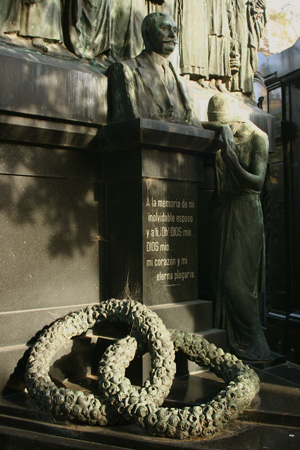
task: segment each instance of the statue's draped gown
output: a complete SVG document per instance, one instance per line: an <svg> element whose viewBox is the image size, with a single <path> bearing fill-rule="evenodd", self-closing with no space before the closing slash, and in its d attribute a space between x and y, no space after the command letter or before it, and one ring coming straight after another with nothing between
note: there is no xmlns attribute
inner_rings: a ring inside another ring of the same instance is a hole
<svg viewBox="0 0 300 450"><path fill-rule="evenodd" d="M212 287L215 304L215 326L227 330L227 343L231 351L241 358L247 360L261 360L270 358L270 351L261 327L259 315L259 297L264 279L264 235L262 211L259 192L242 186L238 183L224 162L220 150L216 156L216 177L217 187L214 193L211 204L212 232ZM253 131L237 144L237 154L240 162L244 169L250 171L251 165L251 158L257 149L252 146ZM267 158L267 154L255 155L262 158Z"/></svg>

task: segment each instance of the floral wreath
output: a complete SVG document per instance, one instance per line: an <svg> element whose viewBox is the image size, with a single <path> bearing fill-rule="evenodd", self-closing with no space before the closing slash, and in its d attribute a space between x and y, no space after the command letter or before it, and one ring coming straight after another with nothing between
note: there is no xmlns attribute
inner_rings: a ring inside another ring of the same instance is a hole
<svg viewBox="0 0 300 450"><path fill-rule="evenodd" d="M90 306L80 311L72 313L56 321L42 333L33 347L28 360L25 377L28 393L40 407L50 410L53 414L94 425L116 424L122 418L143 428L152 435L181 439L199 436L210 436L220 429L229 421L236 418L251 402L259 389L259 379L255 372L233 355L229 354L197 335L176 330L167 330L160 318L152 311L142 304L129 300L119 300L111 299L98 305ZM131 335L108 347L99 364L98 372L99 396L57 387L49 375L51 361L58 349L68 340L107 320L124 322L131 326ZM174 349L182 352L191 360L210 369L229 385L207 404L180 408L171 408L161 407L170 390L175 373ZM125 377L125 371L134 357L137 350L144 353L147 347L151 357L151 368L150 375L141 388L132 386L130 380Z"/></svg>
<svg viewBox="0 0 300 450"><path fill-rule="evenodd" d="M127 337L108 347L104 353L99 365L98 376L100 390L103 400L117 409L127 421L132 422L147 430L150 434L172 438L182 439L199 436L210 436L220 429L229 421L236 418L250 403L259 389L259 378L252 369L245 365L233 355L229 354L195 334L182 332L175 330L170 330L176 351L180 350L191 360L202 366L208 367L218 376L228 383L227 387L208 403L190 407L178 408L157 407L153 401L144 393L142 388L138 391L132 387L129 380L125 376L125 371L134 357L137 346L135 339ZM160 380L155 378L156 386L151 386L154 391L158 384L163 381L163 372ZM103 389L102 380L104 376L106 381L106 389ZM126 395L122 387L125 380L127 389ZM118 375L117 382L114 376L116 372Z"/></svg>
<svg viewBox="0 0 300 450"><path fill-rule="evenodd" d="M155 380L160 372L164 371L164 384L153 394L148 393L157 405L161 405L170 390L175 373L176 367L174 360L175 356L174 347L168 331L160 318L152 311L142 304L129 300L119 300L111 299L98 305L90 306L80 311L71 313L56 321L41 334L31 351L27 364L25 378L28 393L41 408L51 411L55 416L64 416L72 420L86 422L90 425L104 425L118 422L121 416L108 404L101 403L100 398L92 394L86 395L80 391L74 392L70 389L58 388L49 376L51 362L57 350L68 340L107 320L127 323L131 328L131 334L135 337L140 349L144 351L146 344L151 355L152 361L152 369L150 377L145 383L149 385L155 385ZM106 383L104 378L102 388L106 389ZM114 378L117 380L117 373ZM124 385L124 393L126 389Z"/></svg>

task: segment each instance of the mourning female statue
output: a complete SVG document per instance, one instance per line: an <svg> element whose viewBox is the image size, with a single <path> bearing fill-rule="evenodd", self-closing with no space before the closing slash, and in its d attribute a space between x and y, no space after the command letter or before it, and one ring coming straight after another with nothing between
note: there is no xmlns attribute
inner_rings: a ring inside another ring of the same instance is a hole
<svg viewBox="0 0 300 450"><path fill-rule="evenodd" d="M227 330L228 348L240 358L246 360L266 360L272 357L261 326L259 315L259 295L263 283L264 265L264 240L263 219L260 198L260 191L264 182L268 158L268 136L251 122L243 120L239 113L236 101L228 94L218 93L209 100L208 113L209 123L203 127L219 130L225 142L225 147L216 154L216 188L211 202L212 222L212 291L215 302L215 326Z"/></svg>

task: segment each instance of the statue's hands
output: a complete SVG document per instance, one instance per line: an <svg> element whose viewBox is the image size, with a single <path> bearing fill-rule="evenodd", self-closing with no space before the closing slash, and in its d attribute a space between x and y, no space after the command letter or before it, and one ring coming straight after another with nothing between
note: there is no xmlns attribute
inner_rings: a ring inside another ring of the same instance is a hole
<svg viewBox="0 0 300 450"><path fill-rule="evenodd" d="M221 151L222 158L225 163L230 169L234 171L240 164L238 158L238 157L235 151L235 147L230 146L232 145L227 145L227 147Z"/></svg>
<svg viewBox="0 0 300 450"><path fill-rule="evenodd" d="M220 130L225 146L221 151L222 158L226 165L232 168L237 167L235 166L240 164L239 163L237 155L235 149L236 151L236 145L234 137L231 128L227 125L222 125Z"/></svg>
<svg viewBox="0 0 300 450"><path fill-rule="evenodd" d="M230 125L221 125L220 128L220 133L223 139L224 143L228 146L228 145L234 148L235 148L235 141L231 128L228 126Z"/></svg>

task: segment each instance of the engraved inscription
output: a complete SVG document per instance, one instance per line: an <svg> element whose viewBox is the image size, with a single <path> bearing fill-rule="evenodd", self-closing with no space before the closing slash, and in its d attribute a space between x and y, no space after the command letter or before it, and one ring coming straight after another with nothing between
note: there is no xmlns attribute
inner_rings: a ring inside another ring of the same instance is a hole
<svg viewBox="0 0 300 450"><path fill-rule="evenodd" d="M181 301L180 295L184 295L188 299L195 300L197 289L197 210L196 206L197 186L193 183L175 181L144 179L143 230L143 248L145 277L144 282L145 287L168 295L174 301Z"/></svg>

